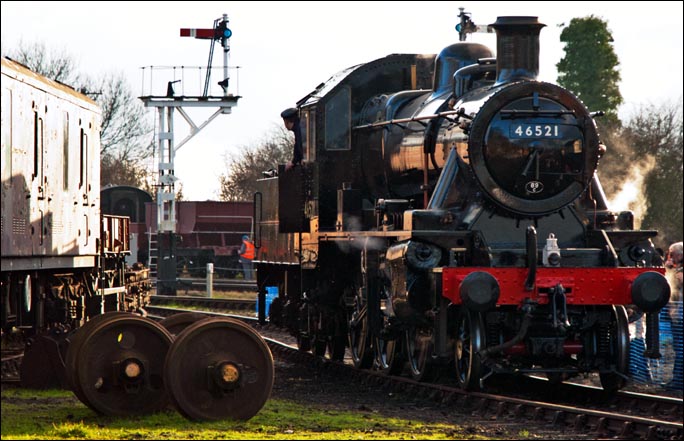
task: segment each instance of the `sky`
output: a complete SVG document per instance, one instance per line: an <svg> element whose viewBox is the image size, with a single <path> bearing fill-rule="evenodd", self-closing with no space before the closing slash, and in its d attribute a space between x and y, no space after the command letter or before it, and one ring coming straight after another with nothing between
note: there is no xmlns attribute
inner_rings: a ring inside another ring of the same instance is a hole
<svg viewBox="0 0 684 441"><path fill-rule="evenodd" d="M458 22L459 7L465 8L476 24L492 24L499 15L537 16L546 26L540 33L540 80L556 82L556 64L564 54L559 32L572 18L593 15L607 21L620 64L621 77L620 90L625 100L618 113L625 120L643 105L658 105L675 102L682 97L683 71L683 2L496 2L463 1L459 2L247 2L79 2L1 1L2 54L21 43L45 43L47 50L67 53L76 60L79 72L92 76L122 72L129 79L133 96L164 95L169 79L182 79L175 89L189 95L201 94L205 73L196 67L208 65L210 41L180 36L180 28L209 28L226 13L232 33L229 52L230 92L241 97L232 113L220 115L175 153L175 174L181 184L185 200L218 200L220 175L228 172L229 161L247 147L252 147L283 123L279 114L340 70L394 53L436 54L459 39L454 27ZM222 94L216 83L222 78L223 50L219 43L214 49L210 95ZM188 135L189 126L177 112L173 127L177 144ZM197 126L206 121L215 109L185 108ZM473 34L467 39L496 49L495 34ZM147 109L151 123L156 120L156 110Z"/></svg>

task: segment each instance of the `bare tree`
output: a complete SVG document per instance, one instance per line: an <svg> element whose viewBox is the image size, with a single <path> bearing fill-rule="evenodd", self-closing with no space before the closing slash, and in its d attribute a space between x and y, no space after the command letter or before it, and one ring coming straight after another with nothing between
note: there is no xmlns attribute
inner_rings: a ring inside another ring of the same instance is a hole
<svg viewBox="0 0 684 441"><path fill-rule="evenodd" d="M629 204L610 207L617 210L628 209L634 212L638 227L657 230L656 245L665 248L669 243L681 240L683 231L682 223L683 209L682 183L683 175L682 100L681 96L678 101L656 105L641 105L621 126L605 132L602 139L607 146L607 152L601 160L599 171L608 198L614 201L613 196Z"/></svg>
<svg viewBox="0 0 684 441"><path fill-rule="evenodd" d="M74 59L65 52L49 52L43 43L26 44L21 42L18 48L9 53L9 57L38 73L67 85L93 98L102 109L101 131L101 184L145 186L145 180L149 175L143 161L152 154L152 126L146 117L143 104L134 96L122 73L109 73L97 81L76 72Z"/></svg>
<svg viewBox="0 0 684 441"><path fill-rule="evenodd" d="M660 247L667 247L670 243L682 240L683 234L683 152L684 148L683 129L682 96L675 102L670 102L659 105L646 105L637 110L629 120L625 131L637 157L653 156L655 160L655 167L646 179L646 198L648 210L643 222L644 226L659 230Z"/></svg>
<svg viewBox="0 0 684 441"><path fill-rule="evenodd" d="M96 85L84 85L88 93L92 93L102 109L102 120L101 153L113 155L121 159L132 160L150 157L150 138L151 128L142 103L135 98L129 85L122 73L106 74Z"/></svg>
<svg viewBox="0 0 684 441"><path fill-rule="evenodd" d="M78 83L80 78L76 70L76 64L72 57L63 50L59 52L55 51L49 53L44 43L26 43L22 40L16 49L10 52L9 57L18 62L23 64L32 70L51 79L67 85L74 85Z"/></svg>
<svg viewBox="0 0 684 441"><path fill-rule="evenodd" d="M121 73L105 75L96 85L85 85L86 90L93 91L96 100L102 109L101 156L102 163L112 167L103 167L101 171L101 183L106 184L129 185L142 187L150 173L146 167L145 162L152 154L153 150L151 132L151 125L146 117L144 107L134 96L128 84ZM124 176L129 179L121 180Z"/></svg>
<svg viewBox="0 0 684 441"><path fill-rule="evenodd" d="M255 145L246 147L238 153L226 158L228 173L220 176L220 199L226 201L251 201L256 190L256 180L263 177L263 172L272 169L277 169L277 165L286 163L290 158L293 147L293 140L287 130L281 126L273 128L263 139Z"/></svg>
<svg viewBox="0 0 684 441"><path fill-rule="evenodd" d="M142 163L137 161L126 159L119 159L111 155L105 154L100 157L101 166L100 173L107 178L101 178L101 183L103 186L110 185L126 185L140 188L152 194L155 194L155 190L146 184L149 173Z"/></svg>

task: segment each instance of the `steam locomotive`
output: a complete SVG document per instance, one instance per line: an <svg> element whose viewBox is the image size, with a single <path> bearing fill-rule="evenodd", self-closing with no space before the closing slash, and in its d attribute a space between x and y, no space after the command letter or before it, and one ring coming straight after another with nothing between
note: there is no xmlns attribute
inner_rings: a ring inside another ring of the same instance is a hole
<svg viewBox="0 0 684 441"><path fill-rule="evenodd" d="M24 385L42 387L54 384L63 379L63 360L67 345L66 336L94 316L109 311L138 311L149 303L150 286L148 269L137 266L126 266L125 259L130 254L129 217L100 214L100 109L90 98L63 84L50 80L7 58L2 58L2 227L1 316L3 350L26 342L26 349L21 366L21 378Z"/></svg>
<svg viewBox="0 0 684 441"><path fill-rule="evenodd" d="M604 389L614 391L624 386L629 366L629 312L647 314L647 356L658 357L658 313L670 296L661 258L650 241L658 232L633 229L633 213L610 211L596 169L606 148L600 141L594 117L577 97L563 87L538 80L540 23L536 17L500 17L490 26L497 32L497 57L484 45L463 40L475 28L468 14L461 13L461 39L436 55L394 54L338 72L298 102L305 162L290 170L280 167L278 176L260 180L254 197L257 282L263 299L265 287L276 286L280 294L270 306L270 321L289 327L301 350L341 360L348 346L355 366L391 374L408 373L416 380L427 380L439 367L452 367L460 388L479 390L490 375L504 373L540 373L556 381L580 374L598 372Z"/></svg>

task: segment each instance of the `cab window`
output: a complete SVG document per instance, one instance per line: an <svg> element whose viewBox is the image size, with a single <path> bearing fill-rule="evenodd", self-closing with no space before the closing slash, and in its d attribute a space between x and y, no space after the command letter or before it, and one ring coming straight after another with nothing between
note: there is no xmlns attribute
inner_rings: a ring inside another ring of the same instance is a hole
<svg viewBox="0 0 684 441"><path fill-rule="evenodd" d="M349 87L343 87L337 91L325 105L325 148L328 150L346 150L350 149L350 137L351 95Z"/></svg>

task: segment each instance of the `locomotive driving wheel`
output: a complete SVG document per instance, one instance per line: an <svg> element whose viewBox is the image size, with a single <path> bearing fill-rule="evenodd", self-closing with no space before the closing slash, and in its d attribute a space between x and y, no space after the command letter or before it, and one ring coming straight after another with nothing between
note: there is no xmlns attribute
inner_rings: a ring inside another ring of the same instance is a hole
<svg viewBox="0 0 684 441"><path fill-rule="evenodd" d="M180 413L192 420L215 420L224 419L247 420L254 416L263 406L271 393L274 380L274 369L273 358L269 348L261 336L248 326L239 322L225 318L207 318L189 326L177 336L166 357L164 368L165 385L173 402Z"/></svg>
<svg viewBox="0 0 684 441"><path fill-rule="evenodd" d="M402 362L401 341L397 339L385 339L378 336L375 340L375 365L377 369L386 374L391 375L395 375L399 373L403 366Z"/></svg>
<svg viewBox="0 0 684 441"><path fill-rule="evenodd" d="M629 353L630 345L628 316L625 307L621 305L614 305L612 318L608 330L607 335L600 335L599 338L605 340L610 364L614 366L614 371L610 372L601 372L599 376L601 384L604 390L608 392L614 392L624 387L626 383L625 377L629 372Z"/></svg>
<svg viewBox="0 0 684 441"><path fill-rule="evenodd" d="M164 409L168 403L168 397L163 385L163 375L164 359L172 341L172 337L166 329L150 319L134 315L114 314L95 323L82 338L77 354L79 366L76 373L76 383L85 398L84 403L100 414L119 416L136 415L155 412Z"/></svg>
<svg viewBox="0 0 684 441"><path fill-rule="evenodd" d="M398 333L392 330L390 325L391 307L392 307L388 290L391 284L388 280L383 280L379 294L380 303L378 312L379 326L380 328L373 339L374 357L374 367L382 373L389 375L396 375L402 370L403 366L402 342L403 333Z"/></svg>
<svg viewBox="0 0 684 441"><path fill-rule="evenodd" d="M429 380L433 374L433 368L431 365L431 355L433 351L432 334L432 330L412 327L405 332L405 351L411 376L414 380L418 381Z"/></svg>
<svg viewBox="0 0 684 441"><path fill-rule="evenodd" d="M353 363L356 368L363 369L371 367L373 361L372 350L370 340L366 305L355 310L349 323L349 344Z"/></svg>
<svg viewBox="0 0 684 441"><path fill-rule="evenodd" d="M457 319L455 350L455 363L456 375L459 386L465 390L478 390L480 387L480 378L482 377L483 369L481 361L478 352L485 347L485 331L480 314L471 312L467 308L462 308Z"/></svg>

